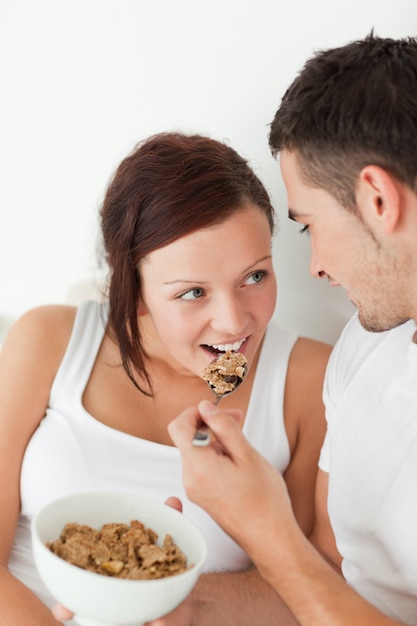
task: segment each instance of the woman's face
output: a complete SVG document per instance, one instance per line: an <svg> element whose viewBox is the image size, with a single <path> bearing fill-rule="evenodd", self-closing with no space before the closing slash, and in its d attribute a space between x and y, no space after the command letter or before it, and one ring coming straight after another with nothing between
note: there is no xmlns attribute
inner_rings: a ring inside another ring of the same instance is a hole
<svg viewBox="0 0 417 626"><path fill-rule="evenodd" d="M140 263L144 308L140 311L146 349L150 356L162 357L179 370L200 376L203 369L219 352L230 350L242 352L250 365L263 337L267 325L274 311L277 291L271 253L271 235L267 217L256 205L250 204L220 224L193 232L150 254Z"/></svg>

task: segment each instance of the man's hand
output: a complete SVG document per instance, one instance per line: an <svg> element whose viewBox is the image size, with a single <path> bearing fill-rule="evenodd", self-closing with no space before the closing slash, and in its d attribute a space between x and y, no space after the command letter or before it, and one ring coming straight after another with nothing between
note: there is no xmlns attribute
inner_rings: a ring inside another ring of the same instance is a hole
<svg viewBox="0 0 417 626"><path fill-rule="evenodd" d="M240 412L228 412L220 410L208 401L201 401L197 408L189 408L169 424L168 429L171 438L182 454L184 486L190 499L203 508L230 534L234 537L251 556L255 558L257 544L265 546L271 526L271 520L286 518L294 523L291 505L283 478L248 442L242 433ZM193 435L200 420L209 427L214 436L211 444L204 448L192 446Z"/></svg>

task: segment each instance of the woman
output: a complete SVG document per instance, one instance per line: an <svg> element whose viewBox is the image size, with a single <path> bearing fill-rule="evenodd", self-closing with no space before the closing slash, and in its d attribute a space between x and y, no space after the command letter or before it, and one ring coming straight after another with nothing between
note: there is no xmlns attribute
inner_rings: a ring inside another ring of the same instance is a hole
<svg viewBox="0 0 417 626"><path fill-rule="evenodd" d="M253 445L284 475L299 525L307 535L313 526L313 495L318 455L325 428L320 392L330 347L269 325L276 305L276 284L272 260L273 209L264 187L248 165L232 148L208 138L167 132L144 141L120 164L107 190L101 210L101 225L109 272L108 303L84 302L78 309L68 306L43 306L25 314L10 331L0 356L1 395L0 400L0 502L2 513L0 524L1 583L0 616L9 626L29 624L57 624L47 606L53 604L36 575L31 558L29 526L33 514L50 499L78 490L132 490L162 500L174 495L182 500L184 513L196 522L207 538L209 553L206 570L188 602L171 617L175 624L234 624L239 614L239 623L274 623L285 608L250 566L248 556L200 509L189 502L182 487L180 455L167 433L167 425L186 407L213 396L201 376L202 370L218 354L229 349L244 353L249 363L245 383L231 396L222 400L222 406L240 409L245 415L243 430Z"/></svg>

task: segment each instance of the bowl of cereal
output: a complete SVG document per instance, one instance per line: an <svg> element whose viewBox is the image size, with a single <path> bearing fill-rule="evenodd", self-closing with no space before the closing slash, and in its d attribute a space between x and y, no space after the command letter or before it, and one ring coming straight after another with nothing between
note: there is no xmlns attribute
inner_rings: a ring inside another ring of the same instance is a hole
<svg viewBox="0 0 417 626"><path fill-rule="evenodd" d="M199 529L185 516L167 505L137 494L110 492L86 492L65 496L49 503L37 513L32 522L32 546L36 567L45 585L57 602L74 612L74 620L82 626L138 626L169 613L187 597L197 581L206 558L207 550L205 541Z"/></svg>

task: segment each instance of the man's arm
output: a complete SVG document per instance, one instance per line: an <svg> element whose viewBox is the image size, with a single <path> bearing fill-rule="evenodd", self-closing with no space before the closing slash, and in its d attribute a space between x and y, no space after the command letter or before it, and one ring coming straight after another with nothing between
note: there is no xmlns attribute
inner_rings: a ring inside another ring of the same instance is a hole
<svg viewBox="0 0 417 626"><path fill-rule="evenodd" d="M236 415L230 415L205 401L199 404L199 409L192 408L184 412L168 426L173 441L181 451L183 462L184 484L190 499L204 508L243 548L251 557L260 573L283 599L302 626L322 626L327 623L336 626L350 626L355 623L364 626L397 626L401 623L388 618L353 591L303 534L295 520L284 481L279 473L260 455L249 444L242 434ZM215 437L215 441L207 448L194 448L191 443L197 424L201 418L208 425Z"/></svg>
<svg viewBox="0 0 417 626"><path fill-rule="evenodd" d="M313 530L309 537L310 541L320 553L341 576L341 567L342 559L337 547L333 531L330 522L327 505L328 495L328 481L329 477L328 473L319 469L317 474L315 500L315 525Z"/></svg>
<svg viewBox="0 0 417 626"><path fill-rule="evenodd" d="M152 626L183 626L187 624L194 624L200 626L212 626L216 624L223 626L252 626L297 626L298 622L273 589L259 574L257 570L253 569L245 572L215 573L210 573L202 575L187 601L171 614L151 623Z"/></svg>

